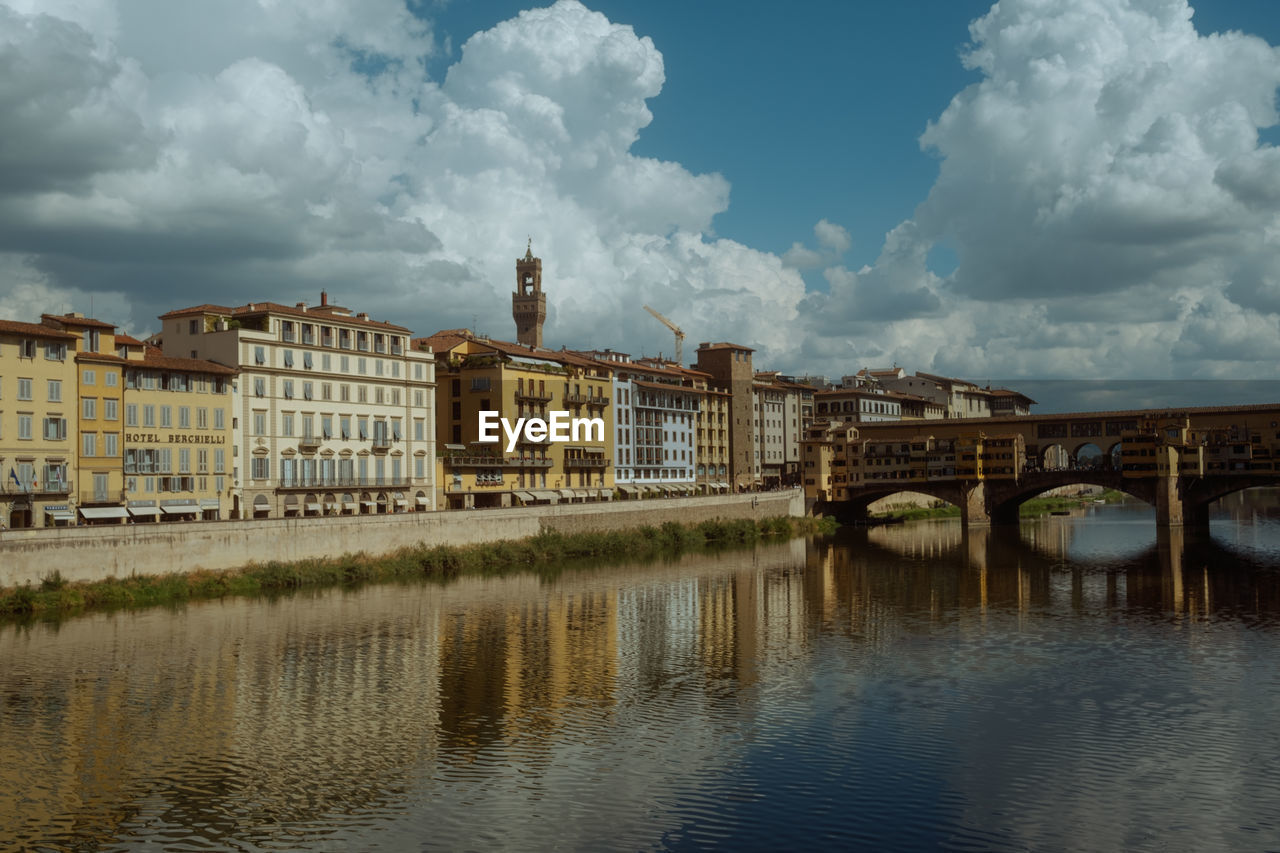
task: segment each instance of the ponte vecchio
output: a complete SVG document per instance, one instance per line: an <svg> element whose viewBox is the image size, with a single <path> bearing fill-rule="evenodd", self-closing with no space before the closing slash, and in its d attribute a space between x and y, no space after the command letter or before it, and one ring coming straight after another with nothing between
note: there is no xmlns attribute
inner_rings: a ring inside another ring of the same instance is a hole
<svg viewBox="0 0 1280 853"><path fill-rule="evenodd" d="M1208 527L1208 505L1227 494L1247 488L1280 484L1280 404L1026 415L1017 417L819 424L807 432L803 453L806 496L817 510L845 518L864 516L869 503L899 492L923 493L960 506L963 524L1017 523L1020 504L1050 489L1079 484L1116 489L1155 506L1158 525Z"/></svg>

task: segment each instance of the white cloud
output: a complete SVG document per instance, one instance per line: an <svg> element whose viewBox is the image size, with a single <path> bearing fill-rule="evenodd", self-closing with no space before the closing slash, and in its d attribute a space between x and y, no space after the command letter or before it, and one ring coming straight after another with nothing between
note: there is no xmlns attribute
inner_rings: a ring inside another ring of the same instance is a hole
<svg viewBox="0 0 1280 853"><path fill-rule="evenodd" d="M852 246L852 240L848 232L843 226L831 222L823 218L813 228L819 249L812 249L796 241L782 257L785 265L796 269L813 269L838 263L844 254Z"/></svg>
<svg viewBox="0 0 1280 853"><path fill-rule="evenodd" d="M1249 375L1271 375L1274 362L1265 336L1274 326L1280 298L1274 275L1280 205L1276 149L1258 143L1258 129L1276 124L1275 93L1280 80L1280 53L1258 38L1235 33L1201 37L1192 26L1190 7L1182 0L1077 0L1056 3L1004 0L971 26L972 45L963 60L983 77L959 93L920 138L923 147L941 157L938 179L910 221L891 232L879 261L867 271L830 270L831 296L810 298L815 330L825 333L869 319L899 320L870 333L903 364L931 358L933 368L998 375L1114 376L1213 373L1224 358ZM943 281L930 276L927 254L940 241L955 249L959 266ZM934 348L908 319L942 315L948 340ZM1268 313L1248 320L1243 307Z"/></svg>

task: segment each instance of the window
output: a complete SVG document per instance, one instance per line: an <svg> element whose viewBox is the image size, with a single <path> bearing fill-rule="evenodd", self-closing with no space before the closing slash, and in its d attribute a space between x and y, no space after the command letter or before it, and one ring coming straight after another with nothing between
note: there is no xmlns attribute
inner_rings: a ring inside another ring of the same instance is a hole
<svg viewBox="0 0 1280 853"><path fill-rule="evenodd" d="M55 416L45 418L43 423L44 431L44 438L47 440L64 440L66 437L66 419Z"/></svg>
<svg viewBox="0 0 1280 853"><path fill-rule="evenodd" d="M92 386L96 384L96 371L87 369L82 372L82 385Z"/></svg>
<svg viewBox="0 0 1280 853"><path fill-rule="evenodd" d="M191 452L189 448L179 448L179 466L178 473L183 474L191 474L191 463L190 454Z"/></svg>
<svg viewBox="0 0 1280 853"><path fill-rule="evenodd" d="M160 407L160 426L163 428L172 428L172 410L171 406L165 405Z"/></svg>
<svg viewBox="0 0 1280 853"><path fill-rule="evenodd" d="M350 402L350 386L346 384L342 384L340 387L340 400L344 402Z"/></svg>
<svg viewBox="0 0 1280 853"><path fill-rule="evenodd" d="M293 381L287 379L283 381L283 396L287 399L292 399L294 395L293 390Z"/></svg>
<svg viewBox="0 0 1280 853"><path fill-rule="evenodd" d="M103 417L105 420L114 421L118 420L118 408L119 402L115 399L103 399Z"/></svg>
<svg viewBox="0 0 1280 853"><path fill-rule="evenodd" d="M358 419L359 440L368 440L368 422L367 418L362 417Z"/></svg>
<svg viewBox="0 0 1280 853"><path fill-rule="evenodd" d="M364 403L368 403L368 390L367 386L362 385L358 387L358 402Z"/></svg>
<svg viewBox="0 0 1280 853"><path fill-rule="evenodd" d="M254 346L254 363L257 365L265 365L266 361L265 354L265 347L261 346Z"/></svg>
<svg viewBox="0 0 1280 853"><path fill-rule="evenodd" d="M82 419L96 419L96 408L97 398L87 397L82 398Z"/></svg>
<svg viewBox="0 0 1280 853"><path fill-rule="evenodd" d="M81 452L84 457L92 457L96 456L97 442L97 433L86 432L82 434L82 445Z"/></svg>
<svg viewBox="0 0 1280 853"><path fill-rule="evenodd" d="M321 354L321 368L325 371L331 371L332 367L331 356L327 353Z"/></svg>
<svg viewBox="0 0 1280 853"><path fill-rule="evenodd" d="M350 358L347 356L340 356L340 372L346 373L350 373Z"/></svg>
<svg viewBox="0 0 1280 853"><path fill-rule="evenodd" d="M118 374L112 372L104 373L104 385L107 387L118 387Z"/></svg>
<svg viewBox="0 0 1280 853"><path fill-rule="evenodd" d="M147 403L143 408L143 425L146 427L154 427L156 422L155 417L155 406Z"/></svg>
<svg viewBox="0 0 1280 853"><path fill-rule="evenodd" d="M126 427L138 427L138 404L126 404Z"/></svg>
<svg viewBox="0 0 1280 853"><path fill-rule="evenodd" d="M44 476L45 490L49 492L58 492L66 490L66 469L64 464L55 463L44 465Z"/></svg>
<svg viewBox="0 0 1280 853"><path fill-rule="evenodd" d="M283 360L285 368L292 368L294 363L293 351L287 349L283 351Z"/></svg>
<svg viewBox="0 0 1280 853"><path fill-rule="evenodd" d="M420 478L425 478L425 457L415 457L415 477Z"/></svg>
<svg viewBox="0 0 1280 853"><path fill-rule="evenodd" d="M375 375L380 376L384 376L384 362L380 359L376 359L374 363L375 363Z"/></svg>
<svg viewBox="0 0 1280 853"><path fill-rule="evenodd" d="M254 392L256 397L264 397L266 389L266 380L262 377L256 377L254 380Z"/></svg>
<svg viewBox="0 0 1280 853"><path fill-rule="evenodd" d="M256 457L251 460L251 478L257 480L264 480L270 478L270 459L267 457Z"/></svg>
<svg viewBox="0 0 1280 853"><path fill-rule="evenodd" d="M225 450L221 449L214 449L214 474L220 474L225 473Z"/></svg>
<svg viewBox="0 0 1280 853"><path fill-rule="evenodd" d="M191 426L191 416L190 407L186 406L182 406L178 408L179 418L179 427L183 429L189 429Z"/></svg>
<svg viewBox="0 0 1280 853"><path fill-rule="evenodd" d="M331 383L322 383L321 394L321 399L326 400L332 400L332 387Z"/></svg>
<svg viewBox="0 0 1280 853"><path fill-rule="evenodd" d="M267 434L266 425L266 412L256 411L253 414L253 435L258 436L263 436Z"/></svg>
<svg viewBox="0 0 1280 853"><path fill-rule="evenodd" d="M20 342L19 347L19 358L35 359L37 345L35 340L25 340Z"/></svg>
<svg viewBox="0 0 1280 853"><path fill-rule="evenodd" d="M420 408L424 407L425 403L425 395L423 390L414 390L414 406Z"/></svg>
<svg viewBox="0 0 1280 853"><path fill-rule="evenodd" d="M111 457L117 457L119 454L118 441L119 437L118 433L104 433L104 456Z"/></svg>
<svg viewBox="0 0 1280 853"><path fill-rule="evenodd" d="M44 346L44 356L46 360L61 361L65 361L67 348L65 343L46 343Z"/></svg>
<svg viewBox="0 0 1280 853"><path fill-rule="evenodd" d="M313 357L312 353L308 351L303 353L303 365L305 369L313 369Z"/></svg>
<svg viewBox="0 0 1280 853"><path fill-rule="evenodd" d="M20 378L16 381L18 382L17 399L23 401L28 401L32 400L32 379L28 378Z"/></svg>
<svg viewBox="0 0 1280 853"><path fill-rule="evenodd" d="M208 408L201 407L196 409L196 428L201 430L208 429Z"/></svg>
<svg viewBox="0 0 1280 853"><path fill-rule="evenodd" d="M225 412L221 409L213 409L214 417L214 430L221 430L225 429Z"/></svg>
<svg viewBox="0 0 1280 853"><path fill-rule="evenodd" d="M341 439L350 439L351 435L351 423L350 416L346 415L342 415L340 418Z"/></svg>
<svg viewBox="0 0 1280 853"><path fill-rule="evenodd" d="M302 384L303 396L305 400L313 400L313 382L303 382Z"/></svg>
<svg viewBox="0 0 1280 853"><path fill-rule="evenodd" d="M32 425L33 415L27 414L19 413L18 418L18 438L21 440L32 440Z"/></svg>
<svg viewBox="0 0 1280 853"><path fill-rule="evenodd" d="M281 435L285 437L293 437L293 423L294 417L292 413L284 413L281 417Z"/></svg>
<svg viewBox="0 0 1280 853"><path fill-rule="evenodd" d="M421 380L424 378L423 367L422 363L414 363L414 380Z"/></svg>
<svg viewBox="0 0 1280 853"><path fill-rule="evenodd" d="M295 340L294 323L290 321L280 321L280 326L282 334L282 339L286 342L292 342Z"/></svg>
<svg viewBox="0 0 1280 853"><path fill-rule="evenodd" d="M417 441L425 441L425 421L422 419L415 419L414 424L414 439Z"/></svg>
<svg viewBox="0 0 1280 853"><path fill-rule="evenodd" d="M357 372L362 375L367 375L367 359L363 358L357 358Z"/></svg>
<svg viewBox="0 0 1280 853"><path fill-rule="evenodd" d="M61 393L61 380L47 380L47 390L48 402L61 402L62 398Z"/></svg>
<svg viewBox="0 0 1280 853"><path fill-rule="evenodd" d="M85 352L97 352L100 344L100 331L93 329L86 329L83 333L83 344Z"/></svg>

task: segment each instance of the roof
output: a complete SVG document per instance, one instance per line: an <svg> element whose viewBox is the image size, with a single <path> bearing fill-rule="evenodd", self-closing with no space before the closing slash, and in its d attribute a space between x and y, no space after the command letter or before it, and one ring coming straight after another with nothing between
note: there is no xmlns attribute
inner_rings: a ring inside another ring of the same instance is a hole
<svg viewBox="0 0 1280 853"><path fill-rule="evenodd" d="M143 342L125 333L116 333L115 338L116 345L137 346L146 346Z"/></svg>
<svg viewBox="0 0 1280 853"><path fill-rule="evenodd" d="M989 388L984 391L994 397L1001 397L1020 398L1033 405L1036 402L1024 394L1011 389L1001 388L991 389Z"/></svg>
<svg viewBox="0 0 1280 853"><path fill-rule="evenodd" d="M681 392L692 394L704 394L704 390L688 386L667 384L640 380L634 380L633 384L638 387L647 388L664 391Z"/></svg>
<svg viewBox="0 0 1280 853"><path fill-rule="evenodd" d="M75 335L46 325L4 320L0 320L0 333L23 335L34 337L40 337L55 340L73 341L77 339Z"/></svg>
<svg viewBox="0 0 1280 853"><path fill-rule="evenodd" d="M742 350L750 352L755 352L753 348L729 342L724 342L708 343L704 342L699 344L698 351L707 350L721 350L725 349L736 350Z"/></svg>
<svg viewBox="0 0 1280 853"><path fill-rule="evenodd" d="M79 352L75 354L75 360L79 362L82 361L123 364L126 360L112 353L96 352Z"/></svg>
<svg viewBox="0 0 1280 853"><path fill-rule="evenodd" d="M238 371L233 368L208 360L166 356L158 348L148 345L144 351L142 361L134 360L127 362L131 365L136 365L188 372L197 372L224 375L235 375Z"/></svg>
<svg viewBox="0 0 1280 853"><path fill-rule="evenodd" d="M428 345L437 353L447 353L463 343L470 342L489 349L496 353L516 358L532 358L584 368L616 370L619 364L585 356L567 349L555 350L533 347L518 343L477 336L467 329L441 330L428 337L411 339L411 347L415 348L422 344Z"/></svg>
<svg viewBox="0 0 1280 853"><path fill-rule="evenodd" d="M87 318L83 316L77 316L73 313L69 313L61 315L47 314L41 314L42 320L56 322L71 325L114 330L115 325L91 318Z"/></svg>
<svg viewBox="0 0 1280 853"><path fill-rule="evenodd" d="M220 314L236 318L272 314L315 320L316 322L334 321L383 330L404 333L410 333L409 328L385 322L338 314L331 310L334 306L317 306L313 308L301 308L269 302L256 302L233 308L207 304L174 310L160 316L161 320L200 314Z"/></svg>

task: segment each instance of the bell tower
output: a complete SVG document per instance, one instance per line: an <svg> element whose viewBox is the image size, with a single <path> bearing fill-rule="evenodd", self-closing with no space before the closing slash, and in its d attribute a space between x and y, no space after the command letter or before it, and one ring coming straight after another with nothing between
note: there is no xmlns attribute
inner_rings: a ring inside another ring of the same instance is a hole
<svg viewBox="0 0 1280 853"><path fill-rule="evenodd" d="M531 255L531 238L525 256L516 262L517 288L512 295L512 309L517 331L517 340L520 344L539 348L543 346L542 327L546 317L546 297L541 288L541 278L542 272L541 259Z"/></svg>

